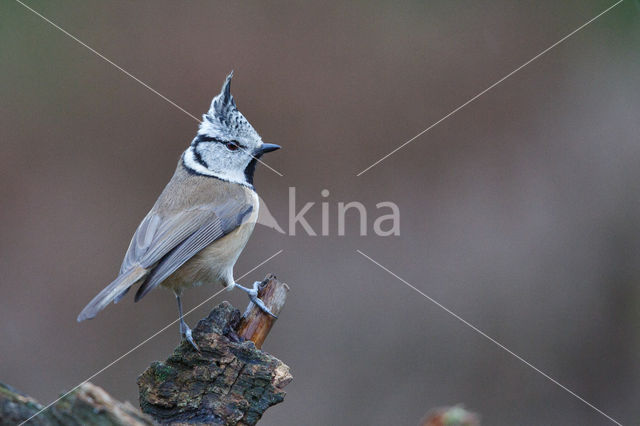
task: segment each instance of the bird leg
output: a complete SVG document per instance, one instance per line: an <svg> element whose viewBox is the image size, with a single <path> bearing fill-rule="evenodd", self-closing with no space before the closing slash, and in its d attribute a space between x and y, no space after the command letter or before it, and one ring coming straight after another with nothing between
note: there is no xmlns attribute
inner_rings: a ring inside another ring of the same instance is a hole
<svg viewBox="0 0 640 426"><path fill-rule="evenodd" d="M236 283L235 286L244 291L248 294L250 300L262 310L262 311L276 319L278 317L272 313L266 306L261 299L258 298L258 291L261 284L260 280L253 283L253 288L251 289L244 287Z"/></svg>
<svg viewBox="0 0 640 426"><path fill-rule="evenodd" d="M179 314L180 318L180 331L181 337L184 336L189 343L199 352L200 350L196 343L194 341L192 336L192 332L184 320L183 317L181 294L176 293L176 297L177 301Z"/></svg>

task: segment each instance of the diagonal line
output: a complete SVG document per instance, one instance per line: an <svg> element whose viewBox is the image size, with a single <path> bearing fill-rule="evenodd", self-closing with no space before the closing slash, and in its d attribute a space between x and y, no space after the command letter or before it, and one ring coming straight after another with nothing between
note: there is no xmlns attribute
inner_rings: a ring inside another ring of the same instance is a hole
<svg viewBox="0 0 640 426"><path fill-rule="evenodd" d="M113 66L126 75L176 108L195 120L200 123L201 120L166 96L159 92L148 84L143 81L99 52L76 37L40 13L24 3L20 0L14 0L18 3L75 41L99 57ZM249 154L250 156L281 177L284 175L278 171L250 153Z"/></svg>
<svg viewBox="0 0 640 426"><path fill-rule="evenodd" d="M15 0L15 1L41 18L89 50L140 84L166 101L198 122L202 121L195 116L177 104L173 101L150 86L108 58L85 43L38 12L19 0Z"/></svg>
<svg viewBox="0 0 640 426"><path fill-rule="evenodd" d="M395 153L439 124L462 109L512 76L566 40L623 2L623 0L620 0L609 7L547 48L542 51L532 58L521 65L517 68L500 79L459 106L425 129L390 152L360 172L355 176L360 176Z"/></svg>
<svg viewBox="0 0 640 426"><path fill-rule="evenodd" d="M18 426L21 426L48 409L86 383L129 355L148 342L178 322L181 318L178 318L135 346L125 353L90 376L82 382L71 389L52 402L47 405L27 419L20 423ZM282 249L277 252L236 279L239 280L243 278L283 252ZM220 294L227 289L223 288L187 312L182 316L186 316L194 311Z"/></svg>
<svg viewBox="0 0 640 426"><path fill-rule="evenodd" d="M589 402L582 397L553 378L532 364L528 361L505 346L498 341L487 334L436 300L426 294L399 276L364 253L360 250L355 250L360 254L397 279L461 322L511 355L535 371L591 408L617 425L622 426L622 424Z"/></svg>

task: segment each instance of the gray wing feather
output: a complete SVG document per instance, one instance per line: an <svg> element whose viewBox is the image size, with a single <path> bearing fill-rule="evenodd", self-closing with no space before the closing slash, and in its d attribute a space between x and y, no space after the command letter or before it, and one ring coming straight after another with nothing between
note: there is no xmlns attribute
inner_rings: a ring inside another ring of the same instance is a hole
<svg viewBox="0 0 640 426"><path fill-rule="evenodd" d="M165 218L152 211L145 217L134 234L121 267L121 273L128 270L133 266L139 264L146 268L151 267L181 242L198 229L202 223L215 216L215 211L209 206L200 206L200 208L190 210Z"/></svg>
<svg viewBox="0 0 640 426"><path fill-rule="evenodd" d="M100 292L85 308L78 318L80 320L92 317L112 301L116 303L122 299L132 286L147 275L150 269L156 265L159 261L210 220L216 220L216 214L211 205L203 205L192 209L164 218L152 210L142 221L134 234L122 264L119 277L111 284ZM136 271L136 280L123 279L123 277L131 276L132 271Z"/></svg>
<svg viewBox="0 0 640 426"><path fill-rule="evenodd" d="M239 205L233 205L236 203L229 203L216 209L216 214L167 254L162 259L149 274L145 281L138 290L135 297L135 301L139 300L152 290L196 254L200 251L239 226L247 215L251 213L253 207L247 204Z"/></svg>
<svg viewBox="0 0 640 426"><path fill-rule="evenodd" d="M224 235L220 221L217 217L215 220L200 229L194 233L170 253L165 256L159 264L152 271L145 282L140 288L136 294L135 301L138 301L192 257L196 253L208 246L212 242Z"/></svg>

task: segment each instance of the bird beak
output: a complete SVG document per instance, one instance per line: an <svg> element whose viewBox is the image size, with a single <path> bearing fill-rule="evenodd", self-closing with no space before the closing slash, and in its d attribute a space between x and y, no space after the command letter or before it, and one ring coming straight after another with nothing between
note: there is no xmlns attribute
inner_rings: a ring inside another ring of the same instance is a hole
<svg viewBox="0 0 640 426"><path fill-rule="evenodd" d="M256 155L260 155L277 150L281 148L279 145L267 143L264 143L261 147L256 150Z"/></svg>

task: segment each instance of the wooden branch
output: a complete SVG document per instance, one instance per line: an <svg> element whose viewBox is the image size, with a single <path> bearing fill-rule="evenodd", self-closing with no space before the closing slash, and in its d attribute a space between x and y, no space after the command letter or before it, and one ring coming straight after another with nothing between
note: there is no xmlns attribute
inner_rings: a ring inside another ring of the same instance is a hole
<svg viewBox="0 0 640 426"><path fill-rule="evenodd" d="M144 414L128 402L123 403L115 400L101 388L87 382L29 421L28 425L83 425L88 424L118 426L146 426L155 424L152 418ZM16 425L27 420L37 413L41 411L44 407L31 397L22 394L9 386L0 383L0 425Z"/></svg>
<svg viewBox="0 0 640 426"><path fill-rule="evenodd" d="M234 425L255 425L268 407L283 401L285 393L282 389L292 380L289 367L276 358L262 351L250 340L243 341L238 335L237 326L241 324L244 335L262 343L274 321L265 321L264 315L252 313L253 308L249 305L246 318L241 318L240 312L224 301L194 327L193 336L201 352L196 351L189 343L183 341L165 362L154 362L138 379L140 405L143 411L162 423L200 423ZM280 283L272 276L268 276L261 291L266 298L265 303L269 309L279 313L286 298L286 284Z"/></svg>
<svg viewBox="0 0 640 426"><path fill-rule="evenodd" d="M255 425L269 407L283 401L285 394L283 389L292 379L288 366L276 358L260 350L256 345L261 346L275 321L250 302L244 316L227 302L223 302L194 328L193 336L201 351L197 351L188 343L183 341L165 362L154 362L138 379L140 405L144 414L127 402L123 403L115 400L99 387L87 382L32 419L28 424L53 426L93 424L115 426L144 426L156 424L180 424L197 423L233 425ZM20 424L44 408L38 402L0 383L0 426ZM267 275L261 286L259 296L270 310L278 316L283 308L289 287L271 275Z"/></svg>
<svg viewBox="0 0 640 426"><path fill-rule="evenodd" d="M243 316L227 302L223 302L196 326L193 335L201 350L197 352L188 342L182 342L165 362L154 362L138 379L141 406L146 415L127 402L122 403L112 398L102 389L90 383L85 383L31 420L28 424L52 426L92 424L110 426L145 426L158 424L194 424L255 425L267 408L283 401L285 393L282 389L293 379L288 367L276 358L258 349L255 344L262 344L275 320L250 303ZM0 383L0 426L18 424L27 420L44 408L37 401L20 393L8 386ZM424 426L480 426L479 416L458 406L435 409L419 422ZM258 293L269 309L277 315L281 312L289 287L271 275L267 275ZM250 340L241 341L243 337Z"/></svg>
<svg viewBox="0 0 640 426"><path fill-rule="evenodd" d="M242 338L253 341L258 349L262 349L261 348L276 319L265 313L257 306L254 303L250 302L240 322L237 334ZM278 317L286 301L287 294L290 289L286 283L281 282L276 279L275 275L269 274L262 283L259 290L258 296L272 313Z"/></svg>

